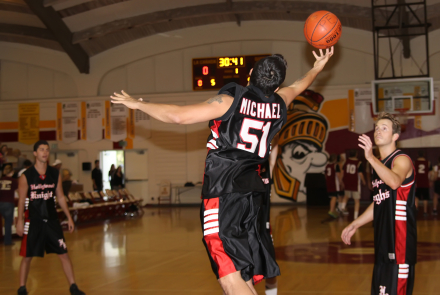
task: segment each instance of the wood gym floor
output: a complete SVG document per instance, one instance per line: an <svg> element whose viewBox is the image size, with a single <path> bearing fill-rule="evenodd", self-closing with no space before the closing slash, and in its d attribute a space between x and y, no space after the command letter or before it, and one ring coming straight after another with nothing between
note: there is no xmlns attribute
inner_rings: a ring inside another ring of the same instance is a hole
<svg viewBox="0 0 440 295"><path fill-rule="evenodd" d="M150 294L164 295L179 294L223 294L210 268L206 253L201 241L202 235L199 223L199 207L174 207L170 208L148 208L143 217L102 223L76 229L73 234L65 233L69 254L72 260L78 286L89 295ZM274 206L271 211L274 241L282 274L279 278L279 294L312 295L370 294L370 285L373 266L373 229L370 223L358 231L351 246L343 246L339 234L352 218L346 217L333 220L327 218L327 208L307 208L303 206ZM419 217L418 224L418 259L414 295L440 294L440 252L439 217ZM52 254L43 258L33 258L27 286L29 294L69 294L67 283L57 256ZM18 272L21 259L19 255L20 241L16 240L15 245L6 247L0 244L0 294L15 294L18 287ZM258 294L264 294L264 282L257 285Z"/></svg>

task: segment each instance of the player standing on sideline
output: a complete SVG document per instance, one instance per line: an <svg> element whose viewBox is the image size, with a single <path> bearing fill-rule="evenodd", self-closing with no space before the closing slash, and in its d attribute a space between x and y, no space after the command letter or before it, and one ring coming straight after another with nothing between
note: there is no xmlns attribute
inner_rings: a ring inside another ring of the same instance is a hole
<svg viewBox="0 0 440 295"><path fill-rule="evenodd" d="M353 198L355 203L354 214L354 219L358 219L360 204L361 188L359 184L366 185L364 176L363 175L363 167L362 162L358 160L357 155L357 150L352 149L354 150L350 150L348 159L345 163L342 170L342 176L345 192L345 196L343 202L344 210L349 198Z"/></svg>
<svg viewBox="0 0 440 295"><path fill-rule="evenodd" d="M207 144L208 150L202 192L201 218L204 234L203 240L210 259L212 268L225 294L257 294L252 284L266 277L274 277L279 275L279 269L273 256L273 245L267 237L263 239L257 236L260 219L258 214L268 188L259 174L262 165L267 161L269 152L268 144L286 121L287 106L311 84L333 54L333 47L324 53L321 49L319 55L313 52L316 59L314 66L306 75L288 87L278 90L285 78L287 63L281 55L275 55L259 60L250 73L250 85L246 88L234 83L227 84L219 91L218 95L202 103L183 106L148 103L133 98L124 92L111 97L113 103L123 104L132 109L138 109L163 122L182 124L190 124L208 121L211 131Z"/></svg>
<svg viewBox="0 0 440 295"><path fill-rule="evenodd" d="M415 185L415 171L411 159L401 151L396 149L396 142L400 135L400 123L391 115L387 113L381 113L378 117L375 128L374 137L375 142L379 149L382 161L373 156L372 143L369 137L363 134L359 138L359 145L365 152L365 157L374 169L372 184L374 193L373 202L362 215L343 230L341 237L344 243L350 245L350 239L359 227L374 220L375 263L371 291L372 295L382 294L397 295L411 295L413 290L417 252L417 235L415 201L414 197Z"/></svg>
<svg viewBox="0 0 440 295"><path fill-rule="evenodd" d="M73 295L85 295L85 293L79 290L75 282L72 264L68 255L64 237L55 206L55 198L57 198L59 204L68 219L68 227L70 232L74 230L74 224L69 212L67 204L62 189L61 177L58 170L48 164L49 154L49 145L45 140L40 140L34 144L35 165L26 170L19 179L18 195L19 195L17 229L17 234L23 237L20 253L23 258L21 262L19 275L20 277L20 287L18 290L18 295L27 295L27 290L25 286L30 268L30 264L33 257L44 257L44 250L47 254L56 253L60 259L66 276L70 286L70 293Z"/></svg>
<svg viewBox="0 0 440 295"><path fill-rule="evenodd" d="M440 191L440 155L438 159L438 163L435 167L434 165L434 171L435 173L433 179L434 177L434 188L433 205L433 209L432 213L435 217L437 215L438 199L439 199Z"/></svg>
<svg viewBox="0 0 440 295"><path fill-rule="evenodd" d="M416 174L416 190L415 194L416 198L416 208L418 208L419 202L421 200L423 200L423 204L424 216L428 216L428 202L430 198L430 182L429 173L432 169L431 163L425 159L425 155L423 150L418 150L418 157L415 162Z"/></svg>
<svg viewBox="0 0 440 295"><path fill-rule="evenodd" d="M336 218L339 216L336 210L336 202L338 197L343 195L343 185L341 171L340 166L336 162L337 158L337 154L331 154L329 158L328 163L325 169L326 182L327 192L330 199L330 210L328 213L331 217Z"/></svg>

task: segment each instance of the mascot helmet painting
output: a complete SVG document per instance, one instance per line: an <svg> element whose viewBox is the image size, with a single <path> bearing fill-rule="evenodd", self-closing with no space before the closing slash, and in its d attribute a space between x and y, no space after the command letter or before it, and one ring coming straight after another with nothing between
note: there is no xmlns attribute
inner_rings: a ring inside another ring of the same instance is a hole
<svg viewBox="0 0 440 295"><path fill-rule="evenodd" d="M322 95L311 90L304 90L288 107L287 118L287 122L279 132L277 160L274 169L273 175L275 191L280 197L288 199L292 201L304 201L306 197L306 188L304 185L305 178L307 173L321 173L324 171L328 156L324 151L324 144L327 136L328 128L327 119L317 112L319 110L321 103L324 99Z"/></svg>

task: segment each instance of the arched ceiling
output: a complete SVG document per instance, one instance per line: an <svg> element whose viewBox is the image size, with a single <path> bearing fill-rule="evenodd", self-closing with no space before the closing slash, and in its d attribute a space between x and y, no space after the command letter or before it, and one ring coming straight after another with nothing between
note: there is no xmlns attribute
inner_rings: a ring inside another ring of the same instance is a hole
<svg viewBox="0 0 440 295"><path fill-rule="evenodd" d="M298 0L284 1L262 0L257 1L247 0L165 0L157 1L135 0L0 0L0 41L23 43L67 52L81 72L88 73L89 58L111 48L140 38L185 28L228 22L235 22L240 26L242 22L265 20L303 21L313 12L319 10L327 10L336 14L344 26L368 31L372 30L371 0ZM440 0L428 0L427 18L431 25L430 30L440 29ZM415 11L419 16L423 15L423 8ZM385 0L374 0L379 3ZM393 0L387 1L392 4Z"/></svg>

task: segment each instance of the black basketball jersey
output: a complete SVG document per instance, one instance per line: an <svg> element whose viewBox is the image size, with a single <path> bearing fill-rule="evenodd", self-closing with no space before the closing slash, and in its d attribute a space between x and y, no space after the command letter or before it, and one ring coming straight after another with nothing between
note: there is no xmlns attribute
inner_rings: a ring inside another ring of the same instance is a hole
<svg viewBox="0 0 440 295"><path fill-rule="evenodd" d="M265 96L259 88L251 85L243 87L235 83L229 83L220 90L218 94L226 94L234 97L233 103L227 112L221 117L209 122L211 133L207 141L208 153L206 158L202 197L206 199L218 197L224 194L235 192L266 191L266 186L259 172L262 166L268 159L271 140L286 121L287 110L284 100L274 92L269 98Z"/></svg>
<svg viewBox="0 0 440 295"><path fill-rule="evenodd" d="M416 211L415 204L415 171L413 166L413 174L403 182L399 188L393 190L380 179L374 170L373 174L372 182L373 190L374 216L375 263L379 264L406 264L413 265L416 263L417 245ZM387 168L392 169L394 160L400 156L405 156L411 161L409 157L400 150L396 150L383 160L381 161Z"/></svg>
<svg viewBox="0 0 440 295"><path fill-rule="evenodd" d="M55 168L48 165L45 175L40 175L34 166L31 167L24 172L28 185L28 194L25 203L25 217L30 219L34 218L45 219L57 219L56 203L55 203L57 183L58 184L59 171Z"/></svg>

